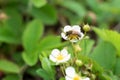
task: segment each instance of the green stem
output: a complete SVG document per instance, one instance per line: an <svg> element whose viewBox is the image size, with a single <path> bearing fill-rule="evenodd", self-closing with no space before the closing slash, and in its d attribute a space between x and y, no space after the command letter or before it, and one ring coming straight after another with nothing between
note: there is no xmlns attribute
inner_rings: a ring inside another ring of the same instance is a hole
<svg viewBox="0 0 120 80"><path fill-rule="evenodd" d="M75 50L75 45L76 44L72 43L72 46L74 50L74 52L75 60L77 58L77 54Z"/></svg>
<svg viewBox="0 0 120 80"><path fill-rule="evenodd" d="M86 39L84 42L84 50L85 48L84 53L86 55L87 55L86 50Z"/></svg>
<svg viewBox="0 0 120 80"><path fill-rule="evenodd" d="M86 50L86 40L84 40L84 47L85 51L84 49L84 54L87 55ZM84 37L88 34L87 33L86 31Z"/></svg>
<svg viewBox="0 0 120 80"><path fill-rule="evenodd" d="M65 76L65 74L64 70L65 70L63 66L64 65L60 65L60 68L64 76Z"/></svg>

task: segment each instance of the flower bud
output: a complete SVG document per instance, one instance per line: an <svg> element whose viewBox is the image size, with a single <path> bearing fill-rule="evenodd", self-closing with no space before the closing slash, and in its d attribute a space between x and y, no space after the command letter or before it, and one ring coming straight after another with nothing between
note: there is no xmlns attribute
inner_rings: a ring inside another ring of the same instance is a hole
<svg viewBox="0 0 120 80"><path fill-rule="evenodd" d="M85 36L84 40L85 39L89 39L90 37L89 36Z"/></svg>
<svg viewBox="0 0 120 80"><path fill-rule="evenodd" d="M83 30L86 32L90 31L90 26L87 24L83 26Z"/></svg>
<svg viewBox="0 0 120 80"><path fill-rule="evenodd" d="M87 64L85 65L87 69L91 70L93 66L93 64L91 63L89 64Z"/></svg>
<svg viewBox="0 0 120 80"><path fill-rule="evenodd" d="M83 62L81 60L77 60L75 61L76 65L81 66L83 65Z"/></svg>
<svg viewBox="0 0 120 80"><path fill-rule="evenodd" d="M75 52L78 52L82 50L80 46L77 44L73 46L75 47L74 48Z"/></svg>
<svg viewBox="0 0 120 80"><path fill-rule="evenodd" d="M95 80L96 76L95 74L91 74L91 78L94 80Z"/></svg>

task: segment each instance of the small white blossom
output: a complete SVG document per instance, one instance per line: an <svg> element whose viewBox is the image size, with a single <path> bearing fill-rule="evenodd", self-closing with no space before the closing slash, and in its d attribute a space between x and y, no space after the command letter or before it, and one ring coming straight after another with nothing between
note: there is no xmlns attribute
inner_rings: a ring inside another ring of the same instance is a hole
<svg viewBox="0 0 120 80"><path fill-rule="evenodd" d="M70 40L72 42L77 42L77 41L82 39L84 36L85 35L81 32L81 28L77 25L72 26L72 27L68 25L66 27L65 25L63 32L61 34L62 38L66 40Z"/></svg>
<svg viewBox="0 0 120 80"><path fill-rule="evenodd" d="M70 54L67 53L69 52L65 49L61 50L61 51L57 49L53 49L49 57L49 59L57 64L67 62L70 58Z"/></svg>
<svg viewBox="0 0 120 80"><path fill-rule="evenodd" d="M86 77L84 77L84 78L79 75L76 73L74 68L72 67L68 67L65 69L66 77L65 75L65 80L90 80L90 78Z"/></svg>

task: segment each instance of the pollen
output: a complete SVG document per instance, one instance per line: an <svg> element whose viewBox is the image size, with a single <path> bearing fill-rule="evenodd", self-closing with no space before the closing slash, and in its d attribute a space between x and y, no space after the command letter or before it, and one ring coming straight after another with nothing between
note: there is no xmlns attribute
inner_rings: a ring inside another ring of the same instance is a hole
<svg viewBox="0 0 120 80"><path fill-rule="evenodd" d="M57 56L57 60L59 60L59 61L64 59L64 56L60 54Z"/></svg>
<svg viewBox="0 0 120 80"><path fill-rule="evenodd" d="M80 80L80 78L77 74L73 79L74 80Z"/></svg>
<svg viewBox="0 0 120 80"><path fill-rule="evenodd" d="M71 40L75 39L79 39L79 35L75 34L70 34L69 36L68 34L68 39Z"/></svg>

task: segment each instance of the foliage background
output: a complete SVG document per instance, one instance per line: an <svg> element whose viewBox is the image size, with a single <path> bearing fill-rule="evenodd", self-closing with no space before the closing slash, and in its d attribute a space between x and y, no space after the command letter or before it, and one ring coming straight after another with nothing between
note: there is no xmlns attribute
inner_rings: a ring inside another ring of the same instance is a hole
<svg viewBox="0 0 120 80"><path fill-rule="evenodd" d="M51 67L47 58L47 57L50 53L51 49L56 48L61 48L69 43L65 42L64 43L60 36L62 29L65 25L74 25L76 24L81 26L81 27L85 24L89 23L93 29L87 34L91 37L88 41L82 43L80 47L87 47L83 50L82 54L86 56L95 61L103 70L105 79L100 79L103 80L120 80L120 44L120 33L119 35L120 29L120 17L119 19L120 13L120 0L0 0L0 79L5 80L42 80L42 78L45 80L54 80L55 74L55 68ZM39 76L36 72L37 68L41 68L37 71L39 74ZM50 78L46 77L48 76L52 76ZM96 27L97 28L93 28L93 26ZM52 72L53 74L50 73Z"/></svg>

